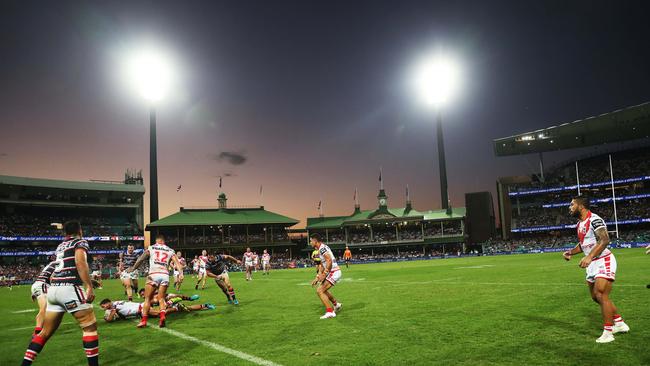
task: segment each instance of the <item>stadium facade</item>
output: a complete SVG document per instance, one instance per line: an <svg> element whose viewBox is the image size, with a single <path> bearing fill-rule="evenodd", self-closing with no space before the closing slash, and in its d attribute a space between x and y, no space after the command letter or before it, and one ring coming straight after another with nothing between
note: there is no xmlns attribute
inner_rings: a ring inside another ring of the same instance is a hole
<svg viewBox="0 0 650 366"><path fill-rule="evenodd" d="M168 242L176 249L194 251L200 249L223 250L227 252L240 252L246 247L275 250L281 249L291 251L299 244L291 238L287 229L297 224L298 220L266 210L264 206L228 206L226 194L221 193L218 198L219 207L189 208L181 207L179 211L147 225L146 230L150 231L152 235L163 234Z"/></svg>
<svg viewBox="0 0 650 366"><path fill-rule="evenodd" d="M342 249L347 246L353 249L367 249L368 252L385 249L397 250L401 247L412 250L417 250L424 253L434 251L442 253L446 250L445 245L450 244L449 248L462 248L465 241L465 207L457 207L439 210L418 211L413 208L412 203L408 198L404 207L396 208L388 208L388 197L384 189L380 189L377 198L378 205L376 209L362 210L359 204L355 204L354 210L350 215L336 216L323 216L307 218L306 228L309 234L316 233L320 234L324 242L334 249Z"/></svg>
<svg viewBox="0 0 650 366"><path fill-rule="evenodd" d="M647 241L647 230L650 226L650 168L650 102L565 124L494 140L494 151L497 156L538 153L540 158L540 170L532 175L501 177L497 180L498 205L502 239L510 239L516 242L534 244L536 240L560 246L575 242L575 221L568 213L568 205L572 196L580 194L590 197L592 209L605 219L612 238L631 243ZM557 164L551 167L543 167L543 152L579 148L594 147L592 152Z"/></svg>

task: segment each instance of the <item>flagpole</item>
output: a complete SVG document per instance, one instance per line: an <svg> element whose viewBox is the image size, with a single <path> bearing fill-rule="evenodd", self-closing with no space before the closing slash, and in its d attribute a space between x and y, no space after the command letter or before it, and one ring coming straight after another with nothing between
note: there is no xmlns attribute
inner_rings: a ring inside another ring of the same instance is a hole
<svg viewBox="0 0 650 366"><path fill-rule="evenodd" d="M383 180L382 175L383 177L383 169L380 165L380 173L379 177L380 185L380 189L382 190L384 189Z"/></svg>
<svg viewBox="0 0 650 366"><path fill-rule="evenodd" d="M579 196L580 194L580 185L579 174L578 165L578 161L575 162L576 175L577 185L577 190Z"/></svg>
<svg viewBox="0 0 650 366"><path fill-rule="evenodd" d="M619 239L618 221L617 216L617 212L616 201L614 185L613 173L612 162L611 154L609 154L610 175L612 192L612 197L614 212L615 222L616 238Z"/></svg>

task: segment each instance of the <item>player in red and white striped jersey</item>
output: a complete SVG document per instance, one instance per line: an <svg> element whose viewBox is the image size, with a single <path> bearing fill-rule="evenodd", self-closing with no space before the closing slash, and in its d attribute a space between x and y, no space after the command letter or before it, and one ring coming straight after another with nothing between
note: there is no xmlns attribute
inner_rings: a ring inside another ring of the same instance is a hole
<svg viewBox="0 0 650 366"><path fill-rule="evenodd" d="M320 235L316 233L310 236L310 243L313 248L317 249L322 265L316 277L312 282L312 286L319 285L317 292L320 299L326 308L326 313L319 319L336 318L336 312L341 309L342 303L338 302L329 291L340 279L342 273L330 248L322 242Z"/></svg>
<svg viewBox="0 0 650 366"><path fill-rule="evenodd" d="M252 280L252 273L254 266L254 254L249 247L246 251L243 255L243 260L245 268L246 276L246 280L248 281Z"/></svg>
<svg viewBox="0 0 650 366"><path fill-rule="evenodd" d="M178 275L181 273L183 273L183 271L179 272L178 270L174 269L174 287L176 291L180 291L180 288L183 281L183 278ZM176 253L179 262L184 271L184 269L187 265L185 258L182 257L182 254L180 250Z"/></svg>
<svg viewBox="0 0 650 366"><path fill-rule="evenodd" d="M607 247L610 242L605 222L601 217L590 211L590 200L583 196L577 196L572 199L569 208L570 214L579 219L577 226L577 234L580 242L572 249L563 253L565 260L570 260L572 255L583 252L585 256L581 259L579 266L586 269L586 279L593 300L600 305L604 326L603 333L595 342L600 343L607 343L615 340L613 334L629 332L629 327L623 320L614 304L609 297L615 278L617 264L615 256Z"/></svg>
<svg viewBox="0 0 650 366"><path fill-rule="evenodd" d="M269 275L270 267L271 267L270 264L271 256L268 252L267 249L264 249L262 257L262 263L263 275Z"/></svg>
<svg viewBox="0 0 650 366"><path fill-rule="evenodd" d="M169 272L168 268L171 263L176 270L180 272L179 277L183 278L182 268L174 251L166 245L162 235L157 235L155 244L146 249L136 262L133 267L129 268L129 272L138 268L148 257L149 259L149 272L145 289L145 298L142 311L143 314L142 319L137 326L139 328L146 327L150 308L154 293L155 288L159 288L157 296L160 305L159 326L164 328L166 324L166 302L164 301L169 283Z"/></svg>
<svg viewBox="0 0 650 366"><path fill-rule="evenodd" d="M201 284L202 291L205 287L206 282L207 278L206 273L206 264L208 260L207 252L206 250L202 250L202 254L198 258L198 273L197 282L194 289L198 290L199 283L200 284Z"/></svg>

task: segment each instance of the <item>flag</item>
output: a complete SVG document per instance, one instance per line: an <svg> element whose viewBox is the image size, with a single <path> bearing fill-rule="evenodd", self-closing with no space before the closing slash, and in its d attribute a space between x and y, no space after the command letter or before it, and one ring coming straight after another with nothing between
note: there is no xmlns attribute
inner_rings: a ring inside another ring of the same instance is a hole
<svg viewBox="0 0 650 366"><path fill-rule="evenodd" d="M379 179L378 179L380 183L382 180L382 170L380 167Z"/></svg>
<svg viewBox="0 0 650 366"><path fill-rule="evenodd" d="M177 192L181 191L182 187L182 185L179 185L176 190Z"/></svg>
<svg viewBox="0 0 650 366"><path fill-rule="evenodd" d="M407 183L406 188L406 195L408 201L409 199L409 188Z"/></svg>
<svg viewBox="0 0 650 366"><path fill-rule="evenodd" d="M357 188L355 188L353 200L356 202L357 200Z"/></svg>
<svg viewBox="0 0 650 366"><path fill-rule="evenodd" d="M223 187L222 186L222 177L219 177L219 188Z"/></svg>
<svg viewBox="0 0 650 366"><path fill-rule="evenodd" d="M318 206L318 210L320 210L321 209L322 201L323 200L319 201Z"/></svg>
<svg viewBox="0 0 650 366"><path fill-rule="evenodd" d="M263 187L261 184L260 187L259 191L260 197L263 193Z"/></svg>

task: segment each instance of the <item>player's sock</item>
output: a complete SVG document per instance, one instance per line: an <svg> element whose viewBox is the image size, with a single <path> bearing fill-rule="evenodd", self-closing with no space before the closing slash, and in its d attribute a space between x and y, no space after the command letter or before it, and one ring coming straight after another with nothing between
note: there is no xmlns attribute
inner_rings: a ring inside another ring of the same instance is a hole
<svg viewBox="0 0 650 366"><path fill-rule="evenodd" d="M229 300L230 302L231 299L229 295L229 291L227 289L223 289L223 288L221 289L225 296L226 296L227 300Z"/></svg>
<svg viewBox="0 0 650 366"><path fill-rule="evenodd" d="M337 303L337 301L336 300L332 300L331 302L333 307L336 307Z"/></svg>
<svg viewBox="0 0 650 366"><path fill-rule="evenodd" d="M624 321L620 314L615 314L614 317L614 323L617 324L623 322L624 322Z"/></svg>
<svg viewBox="0 0 650 366"><path fill-rule="evenodd" d="M133 297L131 296L130 297L129 295L128 300L130 303L133 299Z"/></svg>
<svg viewBox="0 0 650 366"><path fill-rule="evenodd" d="M142 316L141 319L141 323L144 323L146 325L148 320L148 316L144 315L146 316Z"/></svg>
<svg viewBox="0 0 650 366"><path fill-rule="evenodd" d="M613 325L610 323L605 323L603 329L605 330L603 331L609 332L611 333L613 329Z"/></svg>
<svg viewBox="0 0 650 366"><path fill-rule="evenodd" d="M159 317L161 321L164 321L166 318L166 309L162 310L160 310Z"/></svg>
<svg viewBox="0 0 650 366"><path fill-rule="evenodd" d="M46 340L38 335L34 335L25 353L22 365L31 365L34 360L43 348L46 342Z"/></svg>
<svg viewBox="0 0 650 366"><path fill-rule="evenodd" d="M328 313L333 312L333 309L328 307L326 309L327 314Z"/></svg>
<svg viewBox="0 0 650 366"><path fill-rule="evenodd" d="M33 335L35 335L39 334L42 329L42 327L36 327L35 326Z"/></svg>
<svg viewBox="0 0 650 366"><path fill-rule="evenodd" d="M236 299L235 292L233 288L231 286L228 290L228 293L234 302Z"/></svg>
<svg viewBox="0 0 650 366"><path fill-rule="evenodd" d="M99 356L99 348L98 335L91 335L89 336L83 336L82 340L83 342L83 347L85 351L87 357L88 365L91 366L98 366L99 364L98 360Z"/></svg>

